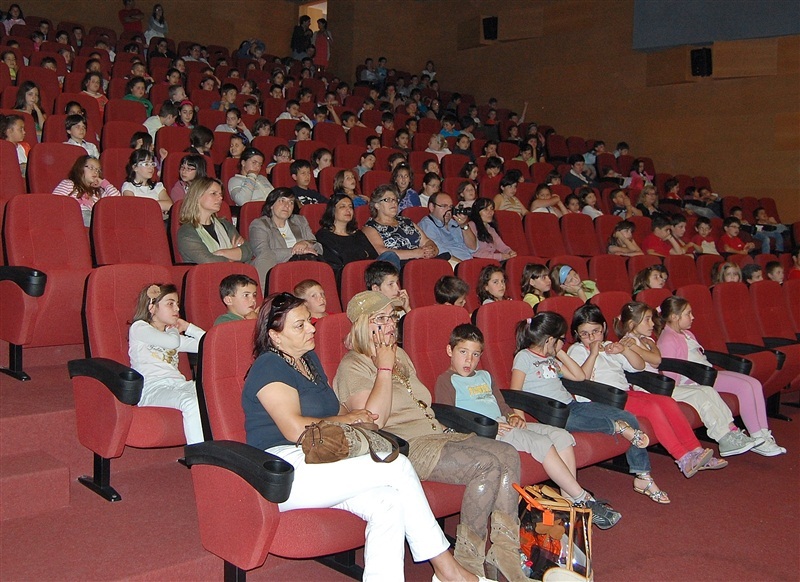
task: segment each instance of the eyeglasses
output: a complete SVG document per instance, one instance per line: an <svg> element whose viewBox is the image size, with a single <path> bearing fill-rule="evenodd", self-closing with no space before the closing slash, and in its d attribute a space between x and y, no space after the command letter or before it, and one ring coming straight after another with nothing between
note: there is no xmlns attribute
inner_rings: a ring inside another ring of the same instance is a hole
<svg viewBox="0 0 800 582"><path fill-rule="evenodd" d="M378 325L387 325L390 323L396 323L399 318L395 313L390 315L379 315L374 317L370 321Z"/></svg>
<svg viewBox="0 0 800 582"><path fill-rule="evenodd" d="M583 331L578 333L579 337L584 338L588 338L596 336L602 336L604 330L600 329L599 330Z"/></svg>
<svg viewBox="0 0 800 582"><path fill-rule="evenodd" d="M451 210L455 207L451 204L440 204L434 203L432 204L436 207L443 208L449 210Z"/></svg>
<svg viewBox="0 0 800 582"><path fill-rule="evenodd" d="M140 167L156 167L156 163L151 161L149 162L140 162L136 164Z"/></svg>
<svg viewBox="0 0 800 582"><path fill-rule="evenodd" d="M89 172L98 173L98 175L101 171L101 168L90 165L86 165L85 164L84 169L91 171Z"/></svg>
<svg viewBox="0 0 800 582"><path fill-rule="evenodd" d="M566 339L566 337L564 336L560 336L562 337L555 338L557 342L565 343Z"/></svg>
<svg viewBox="0 0 800 582"><path fill-rule="evenodd" d="M267 321L267 330L272 329L276 316L285 309L287 305L298 300L294 295L286 292L283 292L276 295L271 302L269 314Z"/></svg>
<svg viewBox="0 0 800 582"><path fill-rule="evenodd" d="M397 203L397 199L392 197L385 197L383 198L378 200L379 203L388 203L392 204L393 203Z"/></svg>

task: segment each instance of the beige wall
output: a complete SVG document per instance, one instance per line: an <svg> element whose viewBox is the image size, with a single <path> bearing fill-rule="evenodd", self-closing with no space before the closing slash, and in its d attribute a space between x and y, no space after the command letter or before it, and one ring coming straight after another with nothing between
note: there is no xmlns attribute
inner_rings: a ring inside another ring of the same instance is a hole
<svg viewBox="0 0 800 582"><path fill-rule="evenodd" d="M621 139L631 143L633 153L653 157L659 172L709 176L716 192L733 195L776 196L784 220L800 221L800 37L776 38L771 67L765 66L760 41L745 41L739 57L758 61L740 74L768 74L738 78L698 78L682 84L648 86L648 55L632 50L633 0L483 0L408 1L401 3L390 0L336 0L329 7L330 28L336 40L346 45L335 48L333 66L347 78L364 57L385 54L393 67L418 72L429 57L435 61L442 88L473 93L482 101L493 95L504 105L520 112L524 100L529 102L527 119L553 125L560 134L602 139L612 146ZM487 15L500 15L500 38L512 28L519 35L521 21L528 21L531 38L458 51L457 24Z"/></svg>

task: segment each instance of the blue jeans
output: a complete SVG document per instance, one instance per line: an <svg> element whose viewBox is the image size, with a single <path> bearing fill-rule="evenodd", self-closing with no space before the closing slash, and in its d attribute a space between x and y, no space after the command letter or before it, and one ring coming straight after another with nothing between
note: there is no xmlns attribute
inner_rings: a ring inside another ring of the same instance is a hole
<svg viewBox="0 0 800 582"><path fill-rule="evenodd" d="M634 415L626 411L602 403L573 401L569 406L569 416L565 428L568 432L598 432L606 434L614 434L616 420L627 422L634 429L639 429L639 423ZM640 449L631 445L626 453L630 473L640 473L649 472L651 467L648 454L646 449Z"/></svg>
<svg viewBox="0 0 800 582"><path fill-rule="evenodd" d="M771 252L770 245L770 240L774 240L776 252L784 252L784 242L782 233L788 229L783 225L776 225L774 230L769 231L761 230L757 230L752 234L753 238L761 243L761 254L767 254Z"/></svg>
<svg viewBox="0 0 800 582"><path fill-rule="evenodd" d="M376 260L381 261L386 261L390 263L396 267L400 272L401 268L401 262L398 256L395 252L387 251L378 256Z"/></svg>

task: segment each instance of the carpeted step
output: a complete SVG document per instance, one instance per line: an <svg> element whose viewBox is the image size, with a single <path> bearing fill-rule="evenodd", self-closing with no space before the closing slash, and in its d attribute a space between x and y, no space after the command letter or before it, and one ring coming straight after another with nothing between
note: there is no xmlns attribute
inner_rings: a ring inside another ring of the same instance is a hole
<svg viewBox="0 0 800 582"><path fill-rule="evenodd" d="M70 501L69 467L43 451L34 452L0 457L0 521L22 517L28 517L68 506Z"/></svg>

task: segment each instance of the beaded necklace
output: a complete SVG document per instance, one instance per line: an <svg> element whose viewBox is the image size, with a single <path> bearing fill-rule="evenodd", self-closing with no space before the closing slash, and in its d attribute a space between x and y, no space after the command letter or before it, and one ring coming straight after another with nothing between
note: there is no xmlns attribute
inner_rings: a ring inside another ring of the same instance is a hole
<svg viewBox="0 0 800 582"><path fill-rule="evenodd" d="M413 402L415 402L418 407L431 424L431 426L434 432L440 432L441 430L438 423L435 418L431 413L428 404L416 397L413 392L409 377L405 371L400 369L396 362L392 372L392 377L397 379L401 383L408 393ZM450 432L446 428L444 432Z"/></svg>

